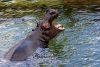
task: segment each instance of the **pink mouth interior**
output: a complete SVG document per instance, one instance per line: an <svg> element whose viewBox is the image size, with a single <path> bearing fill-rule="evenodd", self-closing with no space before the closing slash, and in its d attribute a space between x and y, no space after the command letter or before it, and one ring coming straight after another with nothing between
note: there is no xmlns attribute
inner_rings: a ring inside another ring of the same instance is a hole
<svg viewBox="0 0 100 67"><path fill-rule="evenodd" d="M65 29L63 25L61 24L56 24L55 27L60 30L64 30Z"/></svg>

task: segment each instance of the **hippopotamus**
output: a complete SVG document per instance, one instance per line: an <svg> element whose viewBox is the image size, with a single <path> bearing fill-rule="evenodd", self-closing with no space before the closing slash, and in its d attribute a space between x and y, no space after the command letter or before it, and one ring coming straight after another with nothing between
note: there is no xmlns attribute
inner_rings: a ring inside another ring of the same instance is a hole
<svg viewBox="0 0 100 67"><path fill-rule="evenodd" d="M59 32L64 30L64 26L61 24L55 24L53 23L54 19L56 19L58 16L58 11L54 9L48 9L45 14L43 21L38 23L35 29L33 29L31 34L27 36L27 37L17 44L14 45L4 56L5 59L12 61L22 61L27 60L28 57L32 55L34 51L37 51L35 50L39 47L40 48L48 48L48 44L50 40L54 38Z"/></svg>

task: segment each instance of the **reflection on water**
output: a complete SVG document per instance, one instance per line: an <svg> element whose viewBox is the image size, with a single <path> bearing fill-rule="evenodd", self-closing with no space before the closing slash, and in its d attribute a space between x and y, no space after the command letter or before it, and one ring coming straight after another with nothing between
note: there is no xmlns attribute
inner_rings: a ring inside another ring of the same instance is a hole
<svg viewBox="0 0 100 67"><path fill-rule="evenodd" d="M49 48L46 53L42 55L43 57L38 56L38 58L33 56L28 60L23 62L14 63L10 62L8 62L2 58L5 52L16 43L23 39L24 38L29 34L30 34L31 30L35 27L39 17L35 16L37 15L31 16L25 16L21 18L12 18L8 20L0 20L0 58L4 60L0 60L0 64L1 66L4 65L3 67L15 66L16 67L32 67L35 65L39 64L39 65L44 67L48 67L48 64L52 66L57 67L57 65L60 67L68 66L69 67L99 67L100 63L100 8L99 10L100 6L98 5L88 5L90 6L86 6L86 8L76 7L75 8L69 7L64 7L64 9L60 9L60 15L61 15L56 21L59 23L65 24L64 25L66 29L62 32L55 38L51 41L50 40Z"/></svg>

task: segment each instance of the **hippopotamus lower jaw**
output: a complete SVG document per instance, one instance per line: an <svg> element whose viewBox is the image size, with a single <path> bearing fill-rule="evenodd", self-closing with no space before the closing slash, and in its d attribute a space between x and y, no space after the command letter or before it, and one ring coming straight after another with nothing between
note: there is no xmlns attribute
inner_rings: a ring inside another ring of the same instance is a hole
<svg viewBox="0 0 100 67"><path fill-rule="evenodd" d="M60 31L63 31L65 29L63 25L61 24L55 24L54 27Z"/></svg>

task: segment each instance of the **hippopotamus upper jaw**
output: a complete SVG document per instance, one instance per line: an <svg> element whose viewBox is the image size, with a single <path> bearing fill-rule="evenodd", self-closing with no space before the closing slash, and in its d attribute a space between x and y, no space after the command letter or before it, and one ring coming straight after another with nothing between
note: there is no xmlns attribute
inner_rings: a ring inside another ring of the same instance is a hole
<svg viewBox="0 0 100 67"><path fill-rule="evenodd" d="M47 10L44 18L44 22L48 22L48 23L52 24L52 23L54 20L55 19L58 17L58 11L53 9L48 9L50 10Z"/></svg>

